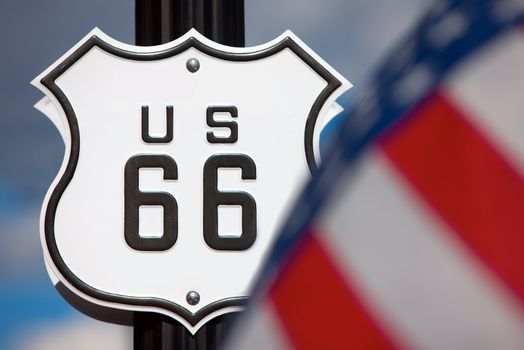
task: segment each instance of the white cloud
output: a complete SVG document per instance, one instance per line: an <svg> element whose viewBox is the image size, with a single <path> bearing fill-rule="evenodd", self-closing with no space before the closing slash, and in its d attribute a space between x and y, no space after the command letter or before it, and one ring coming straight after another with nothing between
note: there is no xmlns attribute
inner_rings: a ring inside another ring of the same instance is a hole
<svg viewBox="0 0 524 350"><path fill-rule="evenodd" d="M0 247L2 247L0 258L0 279L26 278L44 270L44 264L39 234L39 208L27 208L27 209L9 217L2 217L0 224Z"/></svg>
<svg viewBox="0 0 524 350"><path fill-rule="evenodd" d="M280 34L286 29L290 29L294 32L328 62L357 86L379 61L414 24L418 21L422 14L433 2L428 0L267 0L263 1L246 1L246 30L248 46L269 41Z"/></svg>
<svg viewBox="0 0 524 350"><path fill-rule="evenodd" d="M21 333L13 345L12 350L68 350L72 349L79 350L127 350L132 349L132 345L133 335L131 327L118 326L93 320L88 318L83 319L65 320L55 324L42 326Z"/></svg>

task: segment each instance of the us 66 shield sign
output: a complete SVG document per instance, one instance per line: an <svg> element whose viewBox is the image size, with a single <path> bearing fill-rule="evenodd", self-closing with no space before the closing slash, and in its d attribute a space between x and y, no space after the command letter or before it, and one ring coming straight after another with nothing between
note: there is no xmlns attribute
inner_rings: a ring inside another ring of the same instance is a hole
<svg viewBox="0 0 524 350"><path fill-rule="evenodd" d="M46 198L42 213L42 241L51 276L82 299L110 310L149 311L164 313L183 323L193 333L210 318L239 309L247 297L255 274L275 235L289 203L307 175L319 163L318 142L320 130L334 110L335 99L351 85L290 32L263 46L242 49L217 45L194 31L169 44L153 47L136 47L117 42L96 29L32 82L47 95L39 107L53 119L64 137L66 149L64 163Z"/></svg>

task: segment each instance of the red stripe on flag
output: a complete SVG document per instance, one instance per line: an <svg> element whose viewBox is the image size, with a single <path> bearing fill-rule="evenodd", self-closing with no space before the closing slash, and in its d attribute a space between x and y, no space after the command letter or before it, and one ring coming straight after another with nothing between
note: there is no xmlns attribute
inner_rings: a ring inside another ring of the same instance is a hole
<svg viewBox="0 0 524 350"><path fill-rule="evenodd" d="M382 141L383 148L391 161L462 240L466 242L478 256L524 300L524 183L519 175L488 141L468 120L448 98L437 93L422 105L401 125L392 133L387 135Z"/></svg>
<svg viewBox="0 0 524 350"><path fill-rule="evenodd" d="M291 343L298 349L390 349L395 348L370 317L357 298L355 294L338 270L320 242L311 234L283 270L270 292L270 297Z"/></svg>

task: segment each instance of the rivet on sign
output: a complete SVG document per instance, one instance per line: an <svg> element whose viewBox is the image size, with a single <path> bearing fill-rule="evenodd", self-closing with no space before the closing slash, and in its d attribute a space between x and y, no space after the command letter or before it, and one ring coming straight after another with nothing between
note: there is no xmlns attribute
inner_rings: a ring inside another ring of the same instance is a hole
<svg viewBox="0 0 524 350"><path fill-rule="evenodd" d="M186 297L186 301L191 305L195 305L199 303L200 299L200 294L195 291L191 291L187 293Z"/></svg>
<svg viewBox="0 0 524 350"><path fill-rule="evenodd" d="M186 68L192 73L194 73L198 71L200 67L200 64L198 60L194 58L190 58L187 62L186 64Z"/></svg>

